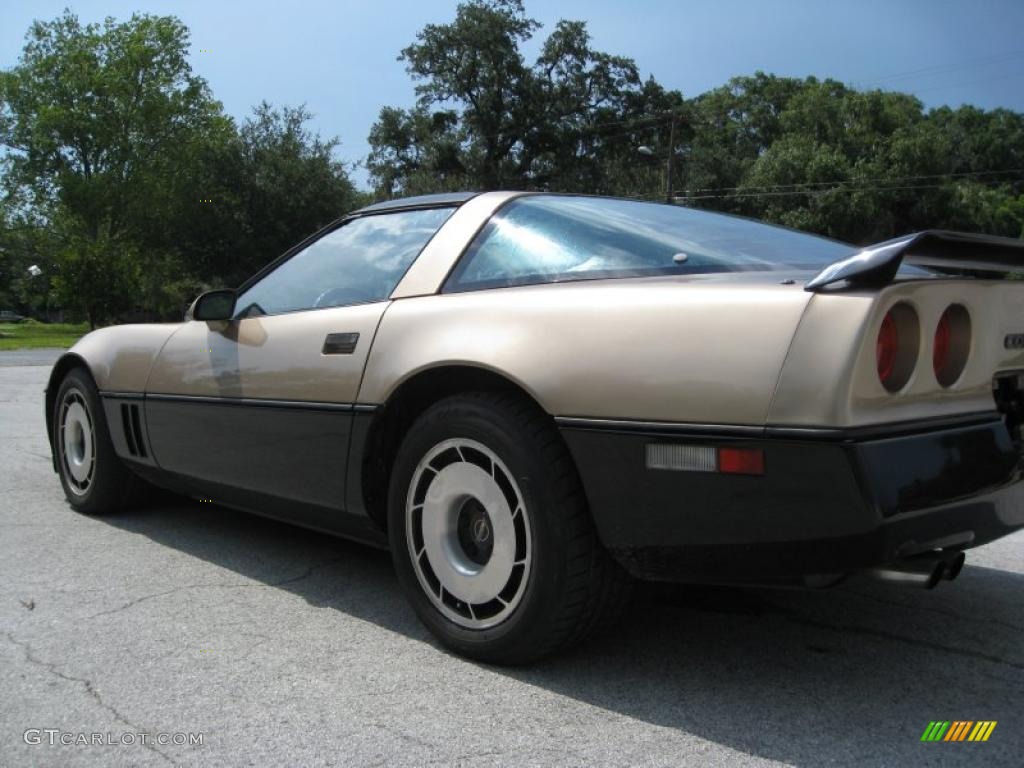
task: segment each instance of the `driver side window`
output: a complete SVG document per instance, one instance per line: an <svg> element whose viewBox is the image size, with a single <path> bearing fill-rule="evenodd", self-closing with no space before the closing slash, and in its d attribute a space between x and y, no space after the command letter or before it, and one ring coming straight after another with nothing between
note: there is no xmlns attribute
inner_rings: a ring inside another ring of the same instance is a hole
<svg viewBox="0 0 1024 768"><path fill-rule="evenodd" d="M437 208L361 216L342 224L288 259L240 295L236 304L240 316L277 314L319 308L375 302L387 299L421 250L452 212L454 208Z"/></svg>

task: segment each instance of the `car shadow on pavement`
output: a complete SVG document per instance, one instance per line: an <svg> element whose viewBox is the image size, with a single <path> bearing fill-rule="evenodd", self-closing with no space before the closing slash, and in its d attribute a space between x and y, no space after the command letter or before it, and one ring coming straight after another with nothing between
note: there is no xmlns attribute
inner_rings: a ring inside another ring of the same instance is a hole
<svg viewBox="0 0 1024 768"><path fill-rule="evenodd" d="M576 650L522 669L488 667L492 672L613 712L665 728L678 729L745 754L798 765L845 764L872 765L1016 761L1024 744L1017 718L1024 689L1023 616L1020 609L1023 575L969 564L956 582L929 592L856 581L828 591L780 590L642 585L621 624ZM289 591L316 606L337 610L427 643L434 643L403 599L385 552L216 506L177 500L164 505L106 518L106 522L270 586ZM925 744L919 738L931 720L996 720L1004 723L986 744Z"/></svg>

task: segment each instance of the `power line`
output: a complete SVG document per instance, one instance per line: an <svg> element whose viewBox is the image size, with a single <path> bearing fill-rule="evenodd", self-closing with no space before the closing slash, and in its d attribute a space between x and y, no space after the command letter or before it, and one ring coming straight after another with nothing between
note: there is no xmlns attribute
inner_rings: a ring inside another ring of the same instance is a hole
<svg viewBox="0 0 1024 768"><path fill-rule="evenodd" d="M1024 49L968 60L957 64L937 65L904 72L873 80L851 81L845 86L854 92L862 92L869 89L864 86L916 76L929 76L933 74L943 74L984 62L994 63L1004 60L1024 56ZM632 126L624 131L613 133L601 133L604 138L630 134L635 130L659 126L675 117L685 117L691 124L697 122L693 113L675 109L670 109L658 114L637 116L618 120L607 120L588 124L578 129L582 131L593 131L598 128L627 125ZM976 79L951 85L945 84L916 90L909 95L943 88L960 86L1024 76L1024 71L999 74L988 78ZM805 105L797 110L787 105L786 110L808 114L814 111L809 106ZM716 121L709 119L698 121L706 125L713 125Z"/></svg>
<svg viewBox="0 0 1024 768"><path fill-rule="evenodd" d="M905 71L877 78L853 81L851 82L862 86L866 85L877 84L917 77L928 77L938 74L943 74L961 69L1003 61L1024 55L1024 50L1015 50L962 60L958 62L933 65Z"/></svg>
<svg viewBox="0 0 1024 768"><path fill-rule="evenodd" d="M950 64L933 65L873 79L849 81L848 88L854 92L864 90L867 85L893 81L918 76L930 76L934 74L941 74L986 63L994 63L1008 59L1024 56L1024 49L969 59ZM630 129L615 133L602 133L602 137L613 137L632 133L636 129L658 126L666 121L685 116L691 123L695 116L680 109L669 109L657 114L636 116L617 120L607 120L588 124L578 129L582 131L592 131L597 128L626 125L631 125ZM986 78L985 81L1022 76L1024 72L1013 72ZM800 111L806 114L812 111L805 105ZM714 124L714 120L703 120L702 122L709 125ZM921 90L925 91L948 86L944 85ZM975 80L959 85L967 85L981 81Z"/></svg>
<svg viewBox="0 0 1024 768"><path fill-rule="evenodd" d="M674 199L688 201L718 199L736 199L758 197L779 197L786 196L807 195L837 191L846 192L855 192L878 193L884 192L926 189L939 189L948 186L944 184L932 184L930 185L916 185L869 187L837 186L825 189L784 191L776 191L745 193L738 193L726 195L698 195L678 196ZM1024 182L1024 177L997 182L978 182L982 184L988 184L1014 182Z"/></svg>
<svg viewBox="0 0 1024 768"><path fill-rule="evenodd" d="M890 181L905 181L946 178L950 179L976 176L1010 174L1024 174L1024 168L1011 169L917 175L848 180L838 180L818 182L798 182L786 184L740 186L713 188L700 188L693 191L700 192L723 192L784 189L794 187L838 186L871 183L884 183ZM1003 180L998 183L1008 183L1012 180Z"/></svg>
<svg viewBox="0 0 1024 768"><path fill-rule="evenodd" d="M625 130L613 132L601 132L598 134L598 138L605 139L615 138L626 135L632 135L644 131L645 128L631 128ZM648 130L656 128L662 128L665 126L658 124L646 126L647 131Z"/></svg>
<svg viewBox="0 0 1024 768"><path fill-rule="evenodd" d="M1012 78L1018 78L1024 76L1024 71L1011 72L984 78L980 78L951 84L947 83L917 90L915 93L925 93L940 89L947 89L956 88L983 83L987 83Z"/></svg>
<svg viewBox="0 0 1024 768"><path fill-rule="evenodd" d="M590 124L588 127L598 127L616 125L633 122L639 123L643 122L662 121L670 119L674 116L678 117L683 114L683 110L677 110L669 109L656 114L629 118L621 120L605 121Z"/></svg>

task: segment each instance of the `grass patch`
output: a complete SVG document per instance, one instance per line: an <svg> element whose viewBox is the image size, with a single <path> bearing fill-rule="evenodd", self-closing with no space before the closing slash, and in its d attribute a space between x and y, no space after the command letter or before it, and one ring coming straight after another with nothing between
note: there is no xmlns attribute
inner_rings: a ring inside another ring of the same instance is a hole
<svg viewBox="0 0 1024 768"><path fill-rule="evenodd" d="M89 330L88 323L74 324L49 324L29 321L18 323L0 323L0 351L20 349L56 347L65 348L72 346L77 340Z"/></svg>

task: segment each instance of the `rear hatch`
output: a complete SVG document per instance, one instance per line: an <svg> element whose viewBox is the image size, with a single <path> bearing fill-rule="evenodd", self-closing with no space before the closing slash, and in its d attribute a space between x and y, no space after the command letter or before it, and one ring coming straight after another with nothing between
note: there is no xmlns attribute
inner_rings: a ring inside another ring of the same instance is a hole
<svg viewBox="0 0 1024 768"><path fill-rule="evenodd" d="M1014 270L1024 269L1024 242L1004 238L929 232L874 246L829 267L806 285L813 294L785 362L769 415L769 425L851 427L1002 412L1018 438L1024 413L1024 281L1014 279ZM918 279L896 278L903 264L926 268L931 274Z"/></svg>

